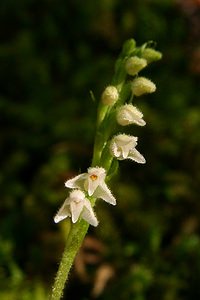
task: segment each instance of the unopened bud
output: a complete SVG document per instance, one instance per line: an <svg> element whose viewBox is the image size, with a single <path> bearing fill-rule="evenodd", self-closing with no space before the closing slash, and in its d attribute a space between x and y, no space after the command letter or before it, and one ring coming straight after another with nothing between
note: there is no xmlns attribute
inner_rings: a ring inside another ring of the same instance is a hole
<svg viewBox="0 0 200 300"><path fill-rule="evenodd" d="M142 58L146 59L147 63L150 63L154 61L160 60L162 57L162 53L151 48L145 48L142 53Z"/></svg>
<svg viewBox="0 0 200 300"><path fill-rule="evenodd" d="M144 126L146 123L143 119L143 115L136 107L131 104L126 104L118 108L116 117L118 124L124 126L132 124L136 124L140 126Z"/></svg>
<svg viewBox="0 0 200 300"><path fill-rule="evenodd" d="M135 50L136 44L135 40L134 39L130 39L128 40L124 43L122 51L122 55L125 56L129 55Z"/></svg>
<svg viewBox="0 0 200 300"><path fill-rule="evenodd" d="M144 68L146 67L147 63L146 59L137 57L138 56L135 56L128 58L125 65L126 72L130 75L135 75Z"/></svg>
<svg viewBox="0 0 200 300"><path fill-rule="evenodd" d="M135 79L134 79L131 86L133 94L136 96L139 96L147 93L151 93L155 92L156 88L156 85L150 80L144 77L139 77Z"/></svg>
<svg viewBox="0 0 200 300"><path fill-rule="evenodd" d="M103 104L111 106L115 104L117 101L119 97L119 94L117 88L114 86L110 86L106 87L106 88L102 94L101 99L103 103Z"/></svg>

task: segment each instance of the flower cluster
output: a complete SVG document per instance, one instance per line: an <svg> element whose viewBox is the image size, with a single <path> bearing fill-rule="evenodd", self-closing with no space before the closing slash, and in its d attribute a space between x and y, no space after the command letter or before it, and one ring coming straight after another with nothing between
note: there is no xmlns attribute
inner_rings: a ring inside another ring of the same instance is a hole
<svg viewBox="0 0 200 300"><path fill-rule="evenodd" d="M98 226L98 222L93 210L89 197L100 198L109 203L113 205L116 205L116 200L112 194L106 183L105 184L106 173L105 169L101 167L89 167L88 172L79 175L65 182L65 186L69 188L73 189L69 196L65 201L54 218L54 221L57 223L62 220L68 217L71 217L73 223L77 222L80 216L90 224L94 226Z"/></svg>
<svg viewBox="0 0 200 300"><path fill-rule="evenodd" d="M87 172L66 181L65 186L72 190L54 218L56 223L69 216L74 224L81 218L85 220L93 226L97 226L98 222L93 209L96 199L101 199L113 205L116 205L116 200L106 183L107 179L113 176L116 170L113 167L117 160L122 160L129 159L141 164L145 164L145 159L136 148L139 137L118 132L119 126L126 126L134 124L143 127L146 123L143 117L143 113L132 103L134 98L149 93L155 92L156 86L151 80L137 74L149 65L148 64L161 58L161 53L149 47L145 44L137 48L134 40L129 40L124 47L116 65L116 70L112 85L107 86L102 94L97 116L97 125L92 165Z"/></svg>
<svg viewBox="0 0 200 300"><path fill-rule="evenodd" d="M143 118L143 114L137 107L132 104L132 102L135 96L138 97L148 93L152 93L156 91L156 86L151 80L137 74L149 65L148 64L161 58L162 57L161 53L151 48L148 48L146 44L140 48L136 48L134 42L128 41L130 42L127 47L129 53L129 57L125 56L123 60L125 72L130 79L128 82L129 91L125 94L123 90L123 86L117 84L118 90L118 101L112 102L113 107L113 111L115 112L116 123L121 126L125 126L133 124L140 126L147 125ZM110 140L110 144L109 148L111 156L119 160L130 159L138 163L145 163L145 159L136 149L138 137L128 135L123 133L118 134L113 136ZM127 90L127 79L125 82ZM114 85L112 89L116 88ZM108 88L111 89L111 86ZM106 89L103 93L105 93Z"/></svg>

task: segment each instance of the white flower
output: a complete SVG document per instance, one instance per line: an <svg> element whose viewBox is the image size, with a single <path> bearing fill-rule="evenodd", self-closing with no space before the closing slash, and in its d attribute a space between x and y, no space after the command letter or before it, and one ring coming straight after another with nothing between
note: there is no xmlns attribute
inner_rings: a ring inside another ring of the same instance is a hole
<svg viewBox="0 0 200 300"><path fill-rule="evenodd" d="M140 126L144 126L146 123L143 119L143 115L136 107L131 104L126 104L122 106L117 110L117 114L116 117L117 121L120 125L125 126L130 124L134 124L134 123Z"/></svg>
<svg viewBox="0 0 200 300"><path fill-rule="evenodd" d="M113 205L117 204L116 203L116 200L108 187L105 182L106 174L106 172L104 168L100 167L91 167L88 169L88 173L84 173L77 176L65 182L65 186L69 188L79 188L83 190L86 190L89 196L92 196L96 198L100 198L109 203Z"/></svg>
<svg viewBox="0 0 200 300"><path fill-rule="evenodd" d="M69 197L65 200L63 204L54 218L55 223L57 223L64 219L68 217L71 217L73 223L77 222L80 216L91 225L96 226L98 225L98 221L92 209L90 201L86 198L84 193L82 191L78 190L74 190L70 193Z"/></svg>
<svg viewBox="0 0 200 300"><path fill-rule="evenodd" d="M118 135L113 137L110 144L110 149L111 155L115 157L119 160L129 159L133 160L138 163L144 163L146 162L145 159L135 148L136 147L138 138L134 136L130 136L125 134L120 134Z"/></svg>

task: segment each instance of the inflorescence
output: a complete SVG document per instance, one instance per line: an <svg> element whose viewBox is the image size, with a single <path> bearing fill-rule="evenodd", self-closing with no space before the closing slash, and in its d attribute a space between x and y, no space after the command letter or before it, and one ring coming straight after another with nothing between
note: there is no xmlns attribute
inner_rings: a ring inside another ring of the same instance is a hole
<svg viewBox="0 0 200 300"><path fill-rule="evenodd" d="M118 167L117 161L122 160L129 159L141 164L145 164L145 159L136 148L138 140L138 137L118 132L119 128L133 124L143 126L146 124L142 113L137 107L132 104L134 97L138 97L142 95L155 92L156 86L151 80L137 74L152 62L161 59L161 53L148 46L148 43L136 48L136 42L131 38L124 46L121 54L116 64L115 73L112 84L106 87L101 96L97 117L97 126L94 149L92 166L86 172L66 181L65 186L72 190L54 218L56 224L69 216L74 224L81 218L93 226L97 226L98 222L93 209L96 199L101 199L113 205L116 205L116 200L109 188L106 182L113 176Z"/></svg>

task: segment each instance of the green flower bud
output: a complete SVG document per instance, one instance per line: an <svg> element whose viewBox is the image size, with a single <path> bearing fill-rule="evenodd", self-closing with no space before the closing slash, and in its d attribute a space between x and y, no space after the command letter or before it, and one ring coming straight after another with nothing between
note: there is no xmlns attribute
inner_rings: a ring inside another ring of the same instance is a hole
<svg viewBox="0 0 200 300"><path fill-rule="evenodd" d="M119 97L119 94L117 88L114 86L110 86L106 87L106 88L102 94L101 99L103 104L111 106L115 104Z"/></svg>
<svg viewBox="0 0 200 300"><path fill-rule="evenodd" d="M134 79L131 85L131 90L132 88L133 95L138 96L148 93L152 93L155 92L156 88L156 85L150 80L144 77L139 77L135 79Z"/></svg>
<svg viewBox="0 0 200 300"><path fill-rule="evenodd" d="M130 75L134 76L135 75L144 68L146 67L147 63L146 59L137 57L138 56L134 56L129 58L128 58L125 65L126 72Z"/></svg>
<svg viewBox="0 0 200 300"><path fill-rule="evenodd" d="M123 46L122 52L122 56L126 56L131 54L135 49L136 45L136 43L134 39L130 39L126 41Z"/></svg>
<svg viewBox="0 0 200 300"><path fill-rule="evenodd" d="M162 57L162 53L151 48L145 48L142 53L142 58L146 59L148 64L149 63L150 63L154 61L160 60Z"/></svg>

